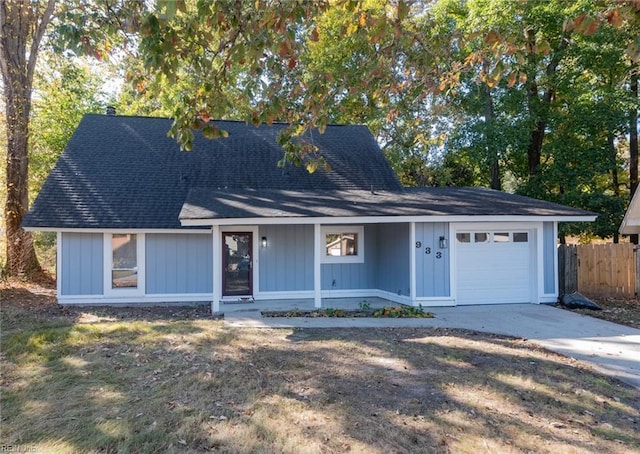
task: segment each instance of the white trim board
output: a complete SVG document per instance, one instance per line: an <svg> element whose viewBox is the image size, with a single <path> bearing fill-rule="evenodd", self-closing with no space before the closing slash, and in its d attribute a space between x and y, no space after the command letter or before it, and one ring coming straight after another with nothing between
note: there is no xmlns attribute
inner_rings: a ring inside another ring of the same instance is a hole
<svg viewBox="0 0 640 454"><path fill-rule="evenodd" d="M597 215L583 216L532 216L497 215L491 216L487 215L481 216L453 215L451 216L379 216L349 217L294 217L272 218L255 217L251 218L227 218L185 219L180 221L183 226L207 226L218 225L222 226L243 224L264 225L295 224L324 224L328 225L339 224L394 223L425 222L471 223L494 222L591 222L596 219Z"/></svg>
<svg viewBox="0 0 640 454"><path fill-rule="evenodd" d="M67 295L58 298L58 303L62 305L127 305L134 304L136 305L168 303L191 303L196 302L209 303L211 300L211 293L200 293L198 294L155 294L142 296L120 297L112 297L100 295Z"/></svg>
<svg viewBox="0 0 640 454"><path fill-rule="evenodd" d="M209 225L209 228L177 228L169 229L147 228L134 228L130 229L120 228L70 228L48 227L37 228L29 227L24 228L25 231L46 231L64 233L143 233L190 234L208 234L212 231Z"/></svg>

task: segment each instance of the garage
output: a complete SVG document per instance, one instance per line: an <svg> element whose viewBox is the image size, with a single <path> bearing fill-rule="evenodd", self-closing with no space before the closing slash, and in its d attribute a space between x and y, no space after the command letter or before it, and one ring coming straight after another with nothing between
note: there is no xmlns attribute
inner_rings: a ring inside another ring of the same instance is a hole
<svg viewBox="0 0 640 454"><path fill-rule="evenodd" d="M466 228L456 230L455 240L456 268L456 301L457 305L486 304L530 303L534 300L532 295L535 283L534 267L532 263L534 238L532 230L521 229L515 230L500 229Z"/></svg>

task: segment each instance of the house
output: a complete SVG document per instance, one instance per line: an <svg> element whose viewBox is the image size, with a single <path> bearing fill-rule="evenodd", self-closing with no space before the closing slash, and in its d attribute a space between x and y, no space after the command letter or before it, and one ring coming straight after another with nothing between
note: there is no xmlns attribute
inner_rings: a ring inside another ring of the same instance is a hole
<svg viewBox="0 0 640 454"><path fill-rule="evenodd" d="M625 235L640 234L640 191L636 190L628 207L622 222L619 229L619 233Z"/></svg>
<svg viewBox="0 0 640 454"><path fill-rule="evenodd" d="M316 145L333 170L310 173L298 166L277 167L283 152L276 139L284 124L255 127L239 122L219 121L214 124L230 134L224 139L206 140L196 131L193 152L183 152L167 134L172 120L166 119L92 114L84 117L22 224L28 230L57 231L57 265L58 301L62 304L114 304L211 301L215 313L225 300L313 299L318 308L323 298L376 296L408 305L446 305L556 302L558 294L556 242L558 222L595 220L594 213L516 195L480 188L403 188L366 126L329 125L324 133L308 132L306 139Z"/></svg>

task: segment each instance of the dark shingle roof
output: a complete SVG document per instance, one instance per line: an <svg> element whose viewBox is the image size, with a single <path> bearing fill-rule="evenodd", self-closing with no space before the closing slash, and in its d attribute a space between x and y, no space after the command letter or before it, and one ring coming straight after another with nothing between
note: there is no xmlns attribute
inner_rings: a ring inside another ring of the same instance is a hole
<svg viewBox="0 0 640 454"><path fill-rule="evenodd" d="M332 168L330 172L319 170L310 175L303 167L286 166L283 170L276 165L284 153L277 142L278 133L287 125L253 127L242 122L222 121L213 122L220 128L229 132L229 138L206 140L196 131L193 152L181 152L175 141L166 135L171 125L171 119L97 115L91 114L84 117L23 222L24 227L47 228L180 228L179 213L191 188L205 188L225 190L262 189L333 191L360 189L401 190L401 185L366 126L328 125L324 134L314 133L308 137L318 148Z"/></svg>
<svg viewBox="0 0 640 454"><path fill-rule="evenodd" d="M389 216L484 216L506 215L521 216L585 217L596 215L590 212L540 200L483 188L407 188L402 191L371 191L353 190L316 192L318 191L256 190L223 191L200 188L190 190L180 216L184 220L223 218L277 218L322 217Z"/></svg>

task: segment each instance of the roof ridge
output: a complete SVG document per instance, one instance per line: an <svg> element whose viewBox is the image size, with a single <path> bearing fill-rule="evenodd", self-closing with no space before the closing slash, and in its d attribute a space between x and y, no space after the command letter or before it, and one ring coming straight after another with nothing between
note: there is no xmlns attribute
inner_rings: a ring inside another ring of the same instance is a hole
<svg viewBox="0 0 640 454"><path fill-rule="evenodd" d="M115 114L111 115L102 113L91 112L83 114L84 116L103 117L131 118L155 120L175 120L171 117L142 115L135 115ZM329 123L325 126L338 127L367 127L367 125L360 123ZM251 123L245 120L231 119L211 119L210 122L222 122L244 124L249 126ZM274 121L269 124L265 122L261 123L258 127L262 126L281 125L291 125L290 122Z"/></svg>

